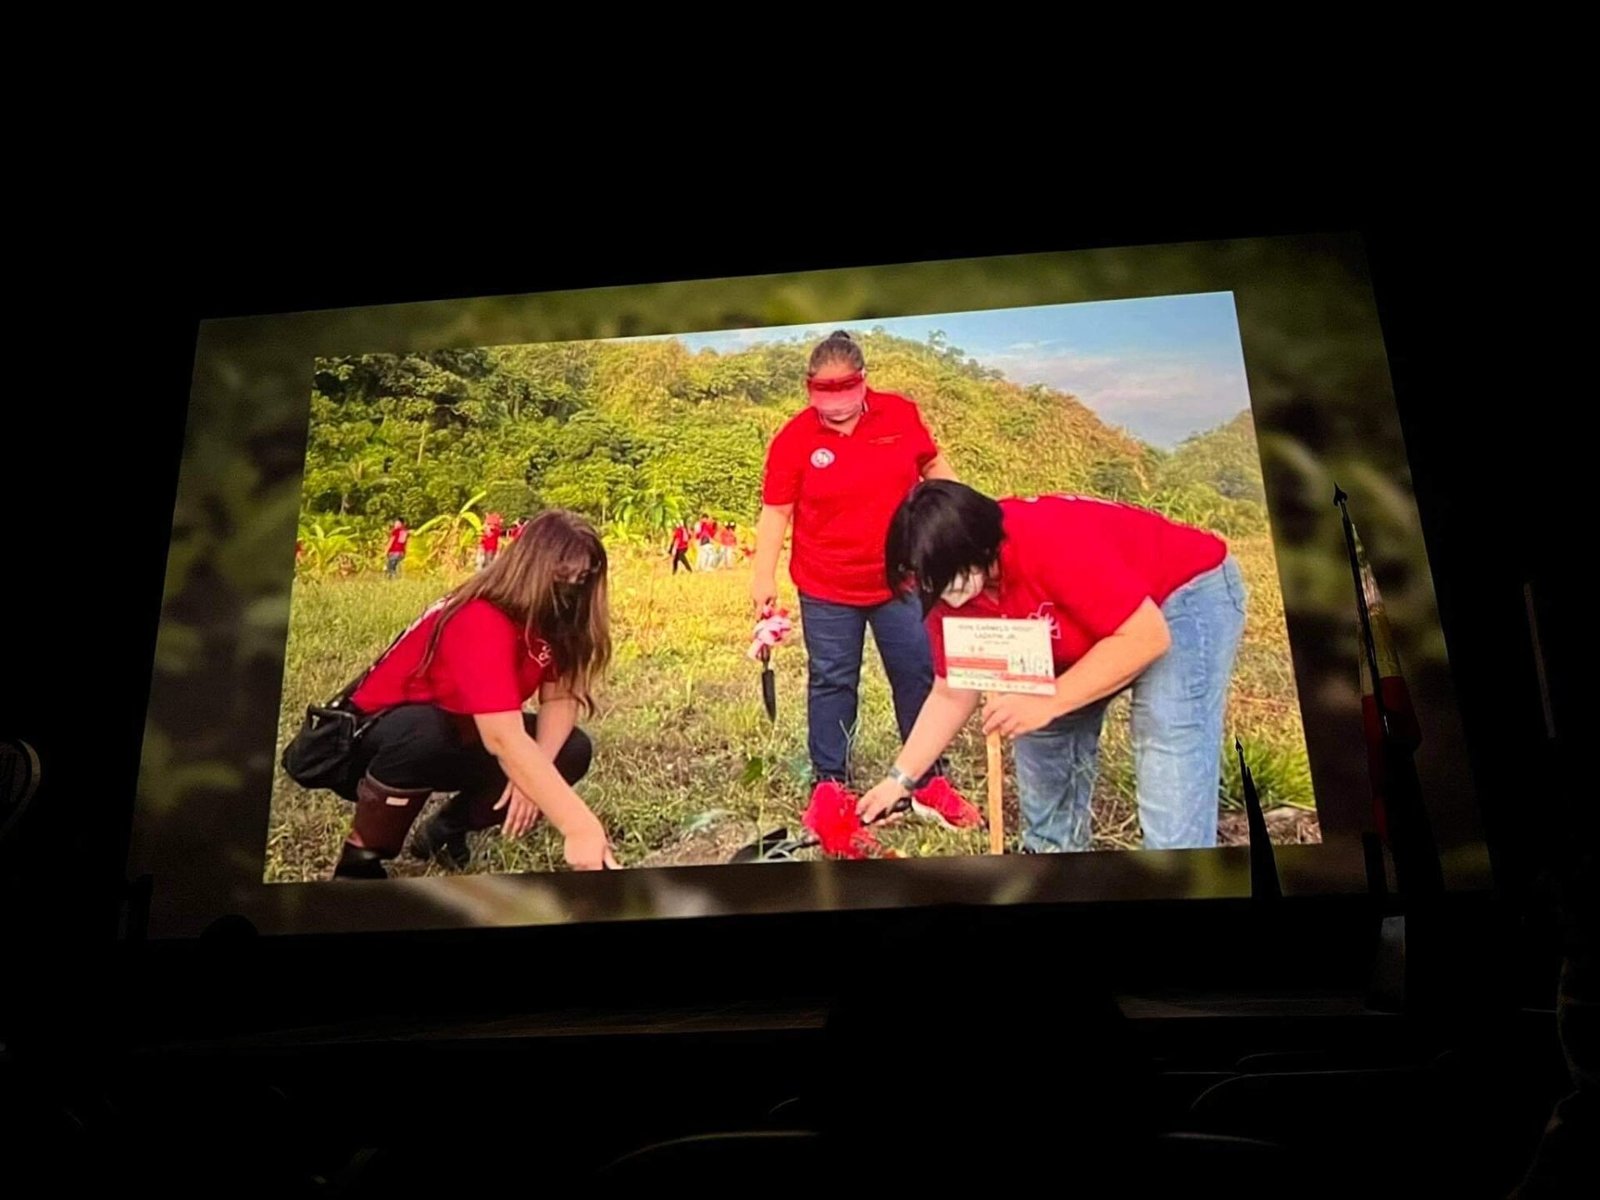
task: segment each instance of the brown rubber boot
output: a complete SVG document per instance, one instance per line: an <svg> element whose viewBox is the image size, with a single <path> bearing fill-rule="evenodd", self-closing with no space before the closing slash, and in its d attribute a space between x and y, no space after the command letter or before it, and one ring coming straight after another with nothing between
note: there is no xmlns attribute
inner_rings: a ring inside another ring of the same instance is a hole
<svg viewBox="0 0 1600 1200"><path fill-rule="evenodd" d="M369 774L362 777L356 788L356 811L352 829L362 844L346 841L333 875L335 879L379 879L387 877L382 862L398 854L415 819L432 793L432 788L399 789L380 783Z"/></svg>

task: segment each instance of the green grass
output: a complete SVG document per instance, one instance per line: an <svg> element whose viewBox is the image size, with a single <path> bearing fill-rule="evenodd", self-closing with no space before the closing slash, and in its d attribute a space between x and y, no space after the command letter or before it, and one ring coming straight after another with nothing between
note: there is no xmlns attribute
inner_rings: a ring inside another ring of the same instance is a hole
<svg viewBox="0 0 1600 1200"><path fill-rule="evenodd" d="M619 548L612 555L613 668L597 698L598 712L584 723L596 744L595 764L579 791L605 824L624 864L635 864L731 821L748 829L749 839L778 824L797 831L809 789L806 750L804 653L798 639L776 652L779 719L770 725L760 702L759 667L744 656L751 628L747 567L672 577L668 559ZM348 577L300 577L293 598L278 746L295 733L307 704L325 700L364 668L392 637L454 582L444 577L385 580L375 573ZM1251 589L1250 613L1229 704L1228 763L1235 732L1243 737L1265 804L1312 805L1309 775L1270 540L1264 535L1232 542ZM330 793L303 791L280 772L275 781L267 848L268 881L326 879L348 828L351 806ZM1124 698L1108 714L1095 807L1096 847L1135 848L1139 842ZM869 635L853 763L864 784L879 778L899 746L888 687ZM515 843L491 834L474 838L474 871L548 871L563 867L560 838L544 823ZM907 821L883 829L880 841L907 856L984 853L988 836ZM974 804L984 807L984 744L973 721L951 748L952 775ZM1005 792L1008 847L1017 843L1016 791L1008 754ZM1225 771L1223 804L1238 804L1237 761ZM391 873L433 873L439 869L401 859Z"/></svg>

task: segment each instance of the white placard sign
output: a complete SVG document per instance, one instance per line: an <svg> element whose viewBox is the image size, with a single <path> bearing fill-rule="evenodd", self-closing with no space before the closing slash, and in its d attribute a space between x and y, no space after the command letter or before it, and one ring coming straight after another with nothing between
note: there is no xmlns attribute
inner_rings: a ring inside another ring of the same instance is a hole
<svg viewBox="0 0 1600 1200"><path fill-rule="evenodd" d="M999 619L944 617L943 622L947 685L954 689L1053 696L1055 684L1049 622L1041 619Z"/></svg>

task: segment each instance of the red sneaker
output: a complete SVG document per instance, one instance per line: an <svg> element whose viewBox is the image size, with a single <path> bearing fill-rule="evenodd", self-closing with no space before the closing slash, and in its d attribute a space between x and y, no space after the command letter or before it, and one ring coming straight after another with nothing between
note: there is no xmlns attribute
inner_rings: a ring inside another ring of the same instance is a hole
<svg viewBox="0 0 1600 1200"><path fill-rule="evenodd" d="M983 823L982 813L956 791L944 775L932 777L927 785L913 793L912 809L921 818L937 821L950 829L976 828Z"/></svg>
<svg viewBox="0 0 1600 1200"><path fill-rule="evenodd" d="M864 827L856 811L858 797L846 786L835 781L824 781L816 784L803 819L804 826L816 835L823 852L833 856L855 859L882 856L882 848L869 830Z"/></svg>

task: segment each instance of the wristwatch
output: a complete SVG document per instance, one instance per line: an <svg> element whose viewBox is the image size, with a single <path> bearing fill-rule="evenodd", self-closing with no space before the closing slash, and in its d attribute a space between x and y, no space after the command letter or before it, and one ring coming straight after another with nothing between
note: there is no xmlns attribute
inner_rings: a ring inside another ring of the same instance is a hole
<svg viewBox="0 0 1600 1200"><path fill-rule="evenodd" d="M891 765L887 772L886 777L896 783L908 794L914 793L916 789L916 780L903 771L896 765Z"/></svg>

